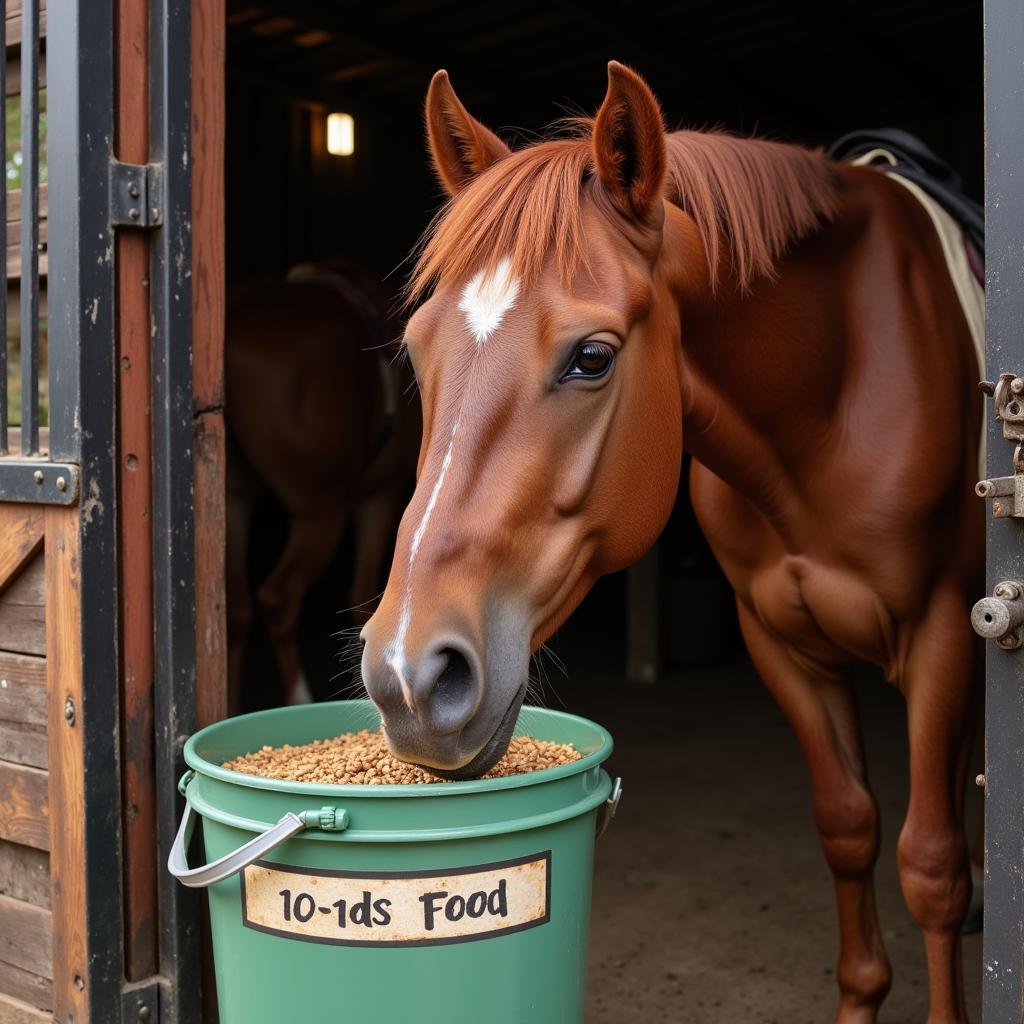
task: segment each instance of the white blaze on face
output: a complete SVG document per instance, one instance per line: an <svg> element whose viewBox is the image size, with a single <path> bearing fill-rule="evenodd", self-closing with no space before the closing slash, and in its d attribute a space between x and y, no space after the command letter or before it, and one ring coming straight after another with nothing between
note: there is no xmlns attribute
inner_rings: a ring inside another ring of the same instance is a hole
<svg viewBox="0 0 1024 1024"><path fill-rule="evenodd" d="M464 287L458 307L464 312L468 326L478 346L483 344L499 327L505 315L514 304L520 291L520 278L512 276L510 259L504 257L492 272L481 271Z"/></svg>
<svg viewBox="0 0 1024 1024"><path fill-rule="evenodd" d="M412 616L412 570L418 552L437 503L452 461L455 442L461 420L461 410L452 429L441 467L422 517L413 536L409 551L406 585L397 633L387 660L398 679L406 706L413 711L413 701L410 683L407 678L407 668L405 658L405 642Z"/></svg>
<svg viewBox="0 0 1024 1024"><path fill-rule="evenodd" d="M458 305L479 348L496 331L520 294L520 278L512 276L510 259L504 257L491 272L480 271L464 288ZM417 555L439 499L452 463L455 443L462 417L461 406L453 426L437 477L420 521L414 533L409 550L405 590L397 631L386 660L398 679L404 700L410 711L415 710L405 653L405 645L412 618L412 572Z"/></svg>

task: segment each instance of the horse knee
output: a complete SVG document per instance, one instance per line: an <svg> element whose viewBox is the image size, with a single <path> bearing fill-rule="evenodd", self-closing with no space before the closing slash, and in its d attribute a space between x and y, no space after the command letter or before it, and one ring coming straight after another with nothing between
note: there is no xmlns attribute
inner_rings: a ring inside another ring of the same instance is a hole
<svg viewBox="0 0 1024 1024"><path fill-rule="evenodd" d="M880 824L878 807L871 793L858 780L840 789L816 794L815 815L824 854L834 875L857 877L870 873L877 859L880 837Z"/></svg>
<svg viewBox="0 0 1024 1024"><path fill-rule="evenodd" d="M908 907L920 927L925 930L945 930L958 928L968 908L971 888L966 842L958 829L930 829L908 822L901 833L898 845L898 860L901 884Z"/></svg>

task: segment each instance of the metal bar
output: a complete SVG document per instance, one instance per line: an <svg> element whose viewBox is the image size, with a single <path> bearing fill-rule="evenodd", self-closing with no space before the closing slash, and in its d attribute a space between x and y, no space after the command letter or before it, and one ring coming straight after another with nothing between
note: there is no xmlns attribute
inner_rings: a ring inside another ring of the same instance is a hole
<svg viewBox="0 0 1024 1024"><path fill-rule="evenodd" d="M38 211L39 175L38 143L39 137L39 17L38 0L22 0L21 67L21 254L20 306L22 455L36 454L39 450L39 230Z"/></svg>
<svg viewBox="0 0 1024 1024"><path fill-rule="evenodd" d="M81 498L72 528L77 539L76 581L81 607L77 620L64 627L79 630L82 697L74 728L81 730L84 783L84 804L71 808L51 807L51 814L75 815L81 820L85 838L76 863L54 866L85 887L86 919L82 925L89 956L76 983L69 964L54 962L54 1016L61 1021L92 1024L119 1020L123 975L123 920L120 788L119 784L118 617L114 272L108 204L108 172L114 128L114 10L112 0L68 0L50 10L47 40L49 149L48 227L56 241L49 249L50 450L52 459L79 463ZM78 1012L84 999L89 1013Z"/></svg>
<svg viewBox="0 0 1024 1024"><path fill-rule="evenodd" d="M165 863L177 831L179 800L176 784L183 767L182 744L195 727L195 667L193 483L192 453L193 439L191 344L192 279L191 264L191 0L152 0L150 11L150 132L151 162L164 164L162 220L151 236L151 362L154 691L156 734L157 807L159 863ZM167 983L161 998L161 1023L189 1024L201 1018L200 905L195 893L184 891L167 872L161 871L159 884L160 966Z"/></svg>
<svg viewBox="0 0 1024 1024"><path fill-rule="evenodd" d="M0 461L0 494L4 503L10 502L48 504L70 506L77 502L79 495L79 471L76 465L69 463L56 463L44 460L8 458Z"/></svg>
<svg viewBox="0 0 1024 1024"><path fill-rule="evenodd" d="M6 115L0 121L0 151L5 162L3 186L0 190L0 252L4 252L4 259L0 260L0 457L9 454L9 437L8 433L9 417L7 330L8 319L7 310L7 270L6 266L7 226L6 153L7 149ZM6 17L0 19L0 96L6 96L7 61L6 56Z"/></svg>
<svg viewBox="0 0 1024 1024"><path fill-rule="evenodd" d="M1021 1021L1024 1004L1024 748L1024 655L986 644L985 911L983 946L983 1022L993 1024ZM985 0L986 235L987 377L996 380L1000 371L1017 371L1024 362L1024 288L1021 283L1021 262L1024 245L1024 131L1024 7L1019 0ZM1024 527L1021 520L1007 517L987 522L988 593L1000 580L1024 580ZM1006 448L999 425L991 415L988 426L988 476L1001 472Z"/></svg>

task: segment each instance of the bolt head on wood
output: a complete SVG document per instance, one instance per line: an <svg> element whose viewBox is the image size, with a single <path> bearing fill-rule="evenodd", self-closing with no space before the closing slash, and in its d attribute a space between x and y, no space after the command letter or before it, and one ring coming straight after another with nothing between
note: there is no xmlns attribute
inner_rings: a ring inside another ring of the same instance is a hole
<svg viewBox="0 0 1024 1024"><path fill-rule="evenodd" d="M76 709L74 701L70 698L67 698L64 708L64 715L66 722L70 725L74 725L76 717Z"/></svg>

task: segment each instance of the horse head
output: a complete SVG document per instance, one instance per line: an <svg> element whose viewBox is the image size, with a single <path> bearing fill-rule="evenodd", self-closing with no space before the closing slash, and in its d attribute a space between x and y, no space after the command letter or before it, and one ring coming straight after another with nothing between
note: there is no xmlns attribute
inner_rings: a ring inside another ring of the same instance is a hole
<svg viewBox="0 0 1024 1024"><path fill-rule="evenodd" d="M681 362L678 307L659 261L666 229L666 142L660 110L647 85L632 71L612 62L606 97L594 121L579 122L572 137L543 141L514 152L464 109L443 71L434 76L425 105L428 138L435 169L450 198L423 247L411 287L414 298L430 293L408 322L404 342L422 393L424 428L416 490L401 522L390 577L380 605L363 632L363 682L381 712L388 744L397 756L454 778L475 776L492 766L505 751L527 688L531 654L568 618L599 576L631 564L651 546L664 526L677 492L682 451ZM687 233L678 217L671 230Z"/></svg>

